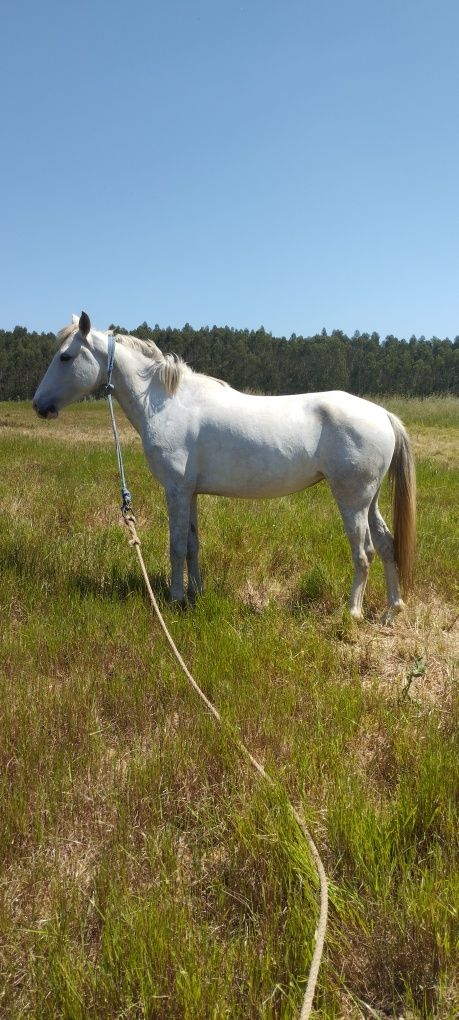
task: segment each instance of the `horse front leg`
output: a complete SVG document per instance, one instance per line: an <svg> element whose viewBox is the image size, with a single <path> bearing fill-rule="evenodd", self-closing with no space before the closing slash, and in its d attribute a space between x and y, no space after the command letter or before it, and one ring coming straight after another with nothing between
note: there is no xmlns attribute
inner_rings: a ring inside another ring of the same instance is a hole
<svg viewBox="0 0 459 1020"><path fill-rule="evenodd" d="M203 588L200 572L199 563L199 545L198 522L197 497L195 493L191 499L188 539L187 546L188 589L188 599L194 599L198 594L202 594Z"/></svg>
<svg viewBox="0 0 459 1020"><path fill-rule="evenodd" d="M189 492L175 487L166 490L169 521L171 575L170 600L182 603L184 600L184 567L187 550L190 519L190 507L191 497Z"/></svg>

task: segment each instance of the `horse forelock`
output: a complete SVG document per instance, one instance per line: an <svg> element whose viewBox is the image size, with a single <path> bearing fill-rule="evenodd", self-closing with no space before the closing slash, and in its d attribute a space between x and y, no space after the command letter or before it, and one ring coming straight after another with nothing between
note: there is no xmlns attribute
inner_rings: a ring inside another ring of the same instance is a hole
<svg viewBox="0 0 459 1020"><path fill-rule="evenodd" d="M56 337L56 344L59 349L69 337L75 334L78 330L78 326L73 323L65 326L59 331Z"/></svg>

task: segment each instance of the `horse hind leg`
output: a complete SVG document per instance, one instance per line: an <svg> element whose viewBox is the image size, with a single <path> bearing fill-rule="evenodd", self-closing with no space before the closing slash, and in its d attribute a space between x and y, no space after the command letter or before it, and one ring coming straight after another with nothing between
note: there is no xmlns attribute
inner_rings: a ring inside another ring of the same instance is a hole
<svg viewBox="0 0 459 1020"><path fill-rule="evenodd" d="M371 561L374 555L374 549L368 521L368 506L361 507L357 510L343 503L343 501L338 499L338 505L346 533L349 540L354 566L354 573L349 606L351 616L357 620L362 619L363 600Z"/></svg>
<svg viewBox="0 0 459 1020"><path fill-rule="evenodd" d="M370 504L368 518L372 541L383 563L388 599L388 609L383 618L384 622L389 622L392 614L402 611L405 605L401 597L397 567L395 562L393 537L378 508L378 492Z"/></svg>

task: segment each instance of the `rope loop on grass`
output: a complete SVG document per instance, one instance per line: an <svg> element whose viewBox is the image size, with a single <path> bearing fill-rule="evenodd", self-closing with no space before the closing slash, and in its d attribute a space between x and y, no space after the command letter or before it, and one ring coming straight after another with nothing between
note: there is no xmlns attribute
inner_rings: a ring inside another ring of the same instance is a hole
<svg viewBox="0 0 459 1020"><path fill-rule="evenodd" d="M237 738L223 720L217 709L207 697L194 678L183 659L167 627L154 594L145 565L137 532L135 516L131 510L123 513L123 520L130 534L129 544L135 548L149 597L161 628L168 644L182 671L196 693L217 722L225 730L231 741L257 772L272 789L277 789L276 783L263 766L252 754L243 742ZM324 867L319 852L302 816L287 797L287 804L291 814L306 840L318 874L320 891L320 909L314 950L303 1000L299 1020L309 1020L323 952L326 931L328 911L328 883Z"/></svg>

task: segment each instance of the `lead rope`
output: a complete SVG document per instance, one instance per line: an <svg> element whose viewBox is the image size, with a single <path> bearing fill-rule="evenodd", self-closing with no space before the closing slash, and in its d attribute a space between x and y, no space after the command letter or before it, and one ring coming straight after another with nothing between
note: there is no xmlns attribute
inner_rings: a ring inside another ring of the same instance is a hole
<svg viewBox="0 0 459 1020"><path fill-rule="evenodd" d="M136 520L131 506L132 498L126 484L120 441L113 409L112 397L113 387L111 379L113 369L116 341L114 335L109 335L107 382L105 389L108 400L115 443L121 484L122 505L121 509L123 520L130 534L129 544L135 549L150 600L161 628L172 652L184 674L194 690L221 728L225 730L234 745L272 789L279 791L279 787L263 766L251 753L244 743L236 737L193 677L182 657L167 627L152 589L141 551L141 545L136 529ZM318 874L320 891L320 907L318 924L315 936L316 940L300 1014L299 1020L309 1020L313 1004L315 990L322 957L327 923L328 907L328 883L324 867L316 846L302 816L285 795L289 810L306 840Z"/></svg>

